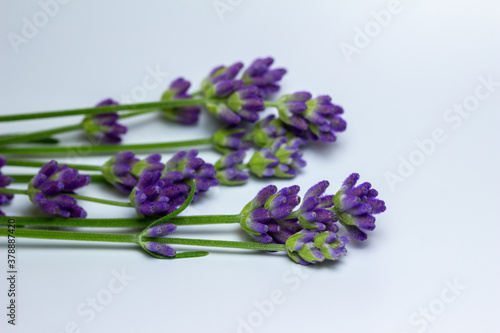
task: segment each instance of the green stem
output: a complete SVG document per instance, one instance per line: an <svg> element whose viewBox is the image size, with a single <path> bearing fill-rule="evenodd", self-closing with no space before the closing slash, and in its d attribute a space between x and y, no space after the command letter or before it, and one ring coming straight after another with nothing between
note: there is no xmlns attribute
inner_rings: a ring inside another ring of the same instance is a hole
<svg viewBox="0 0 500 333"><path fill-rule="evenodd" d="M83 129L82 123L77 123L79 124L60 127L47 130L38 131L24 134L13 135L8 137L0 137L0 145L15 143L26 142L38 139L46 138L52 135L57 134L73 131L75 131ZM133 112L129 112L125 114L120 115L120 119L123 119L133 117L151 112L158 111L158 108L151 108Z"/></svg>
<svg viewBox="0 0 500 333"><path fill-rule="evenodd" d="M13 178L15 183L25 183L30 182L33 177L35 177L35 175L17 174L10 174L8 176ZM108 181L101 175L89 175L91 179L91 183L108 183Z"/></svg>
<svg viewBox="0 0 500 333"><path fill-rule="evenodd" d="M78 146L54 147L37 147L15 148L4 148L0 147L0 153L7 154L33 154L66 153L74 151L78 151L84 149L87 155L94 153L111 153L127 151L132 151L136 152L143 151L154 151L160 149L180 148L212 144L212 138L207 138L203 139L199 139L171 142L136 144L120 145Z"/></svg>
<svg viewBox="0 0 500 333"><path fill-rule="evenodd" d="M146 109L138 111L132 112L128 112L124 114L120 114L120 119L124 119L137 116L140 115L146 114L152 112L158 111L158 108L149 108L151 109Z"/></svg>
<svg viewBox="0 0 500 333"><path fill-rule="evenodd" d="M147 237L143 237L141 241L148 241L165 244L189 245L196 246L210 247L233 248L253 250L278 251L286 251L285 245L279 244L265 244L254 242L225 241L216 240L194 239L186 239L166 237L164 238Z"/></svg>
<svg viewBox="0 0 500 333"><path fill-rule="evenodd" d="M48 162L33 161L19 160L7 159L6 161L6 165L12 166L29 167L41 167L48 163ZM92 165L74 164L66 164L71 168L87 171L101 171L103 167L99 166Z"/></svg>
<svg viewBox="0 0 500 333"><path fill-rule="evenodd" d="M196 105L201 105L205 103L205 99L182 99L180 100L175 100L156 102L122 105L116 105L95 107L78 109L73 109L57 111L36 112L32 113L9 115L0 116L0 122L11 121L35 119L56 117L69 116L88 114L95 114L122 111L145 109L140 112L151 112L147 109L156 108L168 108L185 106Z"/></svg>
<svg viewBox="0 0 500 333"><path fill-rule="evenodd" d="M82 200L92 202L123 207L133 207L132 203L126 202L116 201L91 197L65 193L64 194L79 200ZM9 194L18 194L29 195L27 190L12 189L4 188L0 188L0 193Z"/></svg>
<svg viewBox="0 0 500 333"><path fill-rule="evenodd" d="M44 230L22 229L16 229L14 233L15 237L26 238L62 240L89 241L128 243L138 243L137 235L121 235L111 234L89 233ZM149 241L166 244L189 245L195 246L212 247L232 248L254 250L277 251L286 251L285 245L279 244L265 244L254 242L224 241L199 239L187 239L164 237L160 238L148 237L144 237L140 240L145 242ZM10 233L8 228L0 228L0 236L8 236Z"/></svg>
<svg viewBox="0 0 500 333"><path fill-rule="evenodd" d="M264 106L269 107L276 107L276 109L279 105L279 103L275 101L264 101Z"/></svg>
<svg viewBox="0 0 500 333"><path fill-rule="evenodd" d="M76 125L73 125L60 127L47 130L38 131L29 133L10 136L8 137L0 138L0 145L8 144L13 143L24 142L37 139L49 137L50 136L56 134L79 130L83 127L80 123Z"/></svg>
<svg viewBox="0 0 500 333"><path fill-rule="evenodd" d="M87 233L73 232L45 230L17 229L14 232L15 237L26 238L44 239L63 240L88 241L108 242L129 243L137 243L137 239L136 235L123 235L109 234ZM10 234L7 228L0 228L0 236L6 236Z"/></svg>
<svg viewBox="0 0 500 333"><path fill-rule="evenodd" d="M42 217L0 216L0 225L9 225L8 221L14 219L17 225L44 227L74 227L117 228L127 228L146 227L156 220L155 218L125 218L103 219L89 219L67 218L48 218ZM165 223L171 223L179 226L217 224L222 224L239 223L239 215L207 215L203 216L176 216Z"/></svg>

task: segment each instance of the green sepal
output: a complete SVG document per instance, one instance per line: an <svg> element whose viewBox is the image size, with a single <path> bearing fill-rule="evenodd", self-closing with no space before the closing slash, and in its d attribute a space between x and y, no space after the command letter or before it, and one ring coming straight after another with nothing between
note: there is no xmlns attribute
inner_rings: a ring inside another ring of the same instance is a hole
<svg viewBox="0 0 500 333"><path fill-rule="evenodd" d="M236 111L240 110L242 105L243 105L243 101L240 98L238 93L234 92L228 98L226 104L227 102L227 105L231 110Z"/></svg>
<svg viewBox="0 0 500 333"><path fill-rule="evenodd" d="M303 227L303 228L313 230L318 228L318 226L317 225L312 223L306 219L301 215L300 214L297 216L299 224Z"/></svg>
<svg viewBox="0 0 500 333"><path fill-rule="evenodd" d="M99 132L106 131L108 128L105 126L101 126L96 124L91 113L90 115L86 115L82 121L82 127L85 132L90 135L92 135Z"/></svg>
<svg viewBox="0 0 500 333"><path fill-rule="evenodd" d="M296 251L301 258L307 262L312 263L323 261L325 259L322 257L316 257L313 253L312 249L306 244L303 248L297 251Z"/></svg>
<svg viewBox="0 0 500 333"><path fill-rule="evenodd" d="M112 170L115 157L113 157L106 162L105 162L101 169L101 173L108 183L112 184L120 182L120 179L115 175L114 175Z"/></svg>

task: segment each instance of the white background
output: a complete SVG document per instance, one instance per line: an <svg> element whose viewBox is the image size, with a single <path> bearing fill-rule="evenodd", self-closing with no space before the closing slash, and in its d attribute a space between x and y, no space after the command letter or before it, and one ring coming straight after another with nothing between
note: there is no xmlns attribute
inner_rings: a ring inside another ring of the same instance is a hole
<svg viewBox="0 0 500 333"><path fill-rule="evenodd" d="M390 1L315 1L233 1L222 14L211 1L72 1L59 7L47 22L15 49L8 36L23 36L22 27L43 9L37 1L6 1L0 3L0 113L7 114L90 106L109 96L119 100L139 89L150 68L165 73L155 89L148 89L143 101L156 101L170 81L181 75L193 82L194 89L213 66L241 60L247 64L257 57L274 56L277 65L288 68L281 93L308 90L316 94L328 94L345 109L348 128L334 145L311 144L303 154L309 165L293 180L272 180L278 187L299 184L303 190L323 179L329 179L333 193L350 172L360 172L362 181L370 181L386 202L388 210L377 218L377 227L364 244L351 244L341 262L302 269L284 256L219 250L204 258L168 261L155 260L133 246L18 240L18 315L16 327L6 324L6 273L0 273L1 332L134 332L155 329L172 332L284 332L326 331L347 332L499 332L500 292L499 236L500 134L500 87L497 83L490 93L481 86L480 76L500 83L500 7L496 1L401 1L397 12L379 32L371 12L387 9ZM150 142L209 137L217 123L204 114L199 126L187 128L164 122L156 114L126 120L130 127L125 143ZM242 188L214 188L204 200L186 210L185 214L236 214L267 181L253 180ZM93 317L76 312L79 306L88 311L87 299L105 295L114 272L124 272L134 278ZM236 226L190 227L179 230L179 236L248 240ZM0 123L2 134L73 124L79 116L39 121ZM449 108L473 100L477 89L488 96L460 122L445 119ZM90 217L133 217L134 210L84 203ZM392 187L386 178L388 171L397 174L402 160L412 156L419 164ZM10 206L1 208L9 215L36 215L27 199L18 195ZM438 127L446 137L429 155L421 154L415 141L427 140ZM80 194L126 200L105 187L92 185ZM89 157L70 154L58 157L61 162L101 163L107 156ZM368 46L354 39L365 28L373 28ZM268 304L275 293L282 294L281 303L260 311L258 304ZM6 241L1 239L0 271L6 272ZM214 163L218 155L208 149L200 149L201 156ZM60 135L66 144L82 142L77 134ZM347 58L340 49L346 43L359 48ZM35 172L31 169L9 167L3 173ZM453 294L448 283L464 286ZM419 311L429 311L428 320ZM165 160L173 154L164 151Z"/></svg>

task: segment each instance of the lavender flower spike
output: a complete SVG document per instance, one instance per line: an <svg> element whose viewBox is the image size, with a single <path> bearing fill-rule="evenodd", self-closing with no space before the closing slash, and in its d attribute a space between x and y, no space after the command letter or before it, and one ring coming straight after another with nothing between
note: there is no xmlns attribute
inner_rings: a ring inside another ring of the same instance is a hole
<svg viewBox="0 0 500 333"><path fill-rule="evenodd" d="M298 210L297 215L300 225L306 229L314 231L323 231L338 232L338 226L334 223L338 221L336 214L327 208L333 207L333 195L324 195L325 190L329 187L329 181L323 180L310 188L303 197L303 202Z"/></svg>
<svg viewBox="0 0 500 333"><path fill-rule="evenodd" d="M345 255L346 251L345 246L349 241L348 237L344 236L337 236L337 234L332 232L323 232L319 233L306 230L303 230L291 236L290 236L286 242L286 246L287 252L290 258L297 263L304 265L314 264L316 263L323 262L325 259L334 261L339 259L341 255Z"/></svg>
<svg viewBox="0 0 500 333"><path fill-rule="evenodd" d="M189 125L194 124L198 122L199 115L201 110L199 106L194 105L192 106L188 106L172 108L166 108L162 109L162 114L168 119L180 123ZM171 83L168 90L165 91L161 98L161 101L177 100L182 99L189 99L193 97L187 93L187 91L191 85L190 82L182 78L178 78Z"/></svg>
<svg viewBox="0 0 500 333"><path fill-rule="evenodd" d="M1 169L6 164L6 160L1 155L0 158L0 188L6 188L13 180L14 179L10 177L2 174ZM13 195L11 194L6 194L0 193L0 206L8 203L13 199ZM4 216L5 215L3 211L1 209L0 211L0 216Z"/></svg>
<svg viewBox="0 0 500 333"><path fill-rule="evenodd" d="M140 161L132 152L122 152L114 156L103 165L102 170L103 177L111 184L121 191L129 194L137 183L137 181L144 172L162 171L165 165L159 161L161 160L161 154L153 154Z"/></svg>
<svg viewBox="0 0 500 333"><path fill-rule="evenodd" d="M69 168L67 165L58 165L56 161L52 160L43 166L35 177L28 183L28 193L30 200L41 208L41 210L48 214L65 217L80 218L86 217L86 213L84 209L77 204L76 200L67 194L72 194L75 190L87 185L90 183L90 176L86 175L80 175L76 169Z"/></svg>
<svg viewBox="0 0 500 333"><path fill-rule="evenodd" d="M362 230L370 231L375 228L375 218L373 215L384 212L386 208L384 201L377 199L378 193L376 190L371 188L371 184L367 182L355 186L359 178L359 174L353 172L344 182L340 190L335 195L333 199L334 206L333 211L338 217L339 221L347 230L351 236L355 239L362 241L366 239L368 235Z"/></svg>
<svg viewBox="0 0 500 333"><path fill-rule="evenodd" d="M279 91L280 87L278 83L286 73L286 69L283 68L271 69L270 68L274 61L270 56L265 58L260 58L255 60L245 71L242 78L246 85L255 85L259 90L259 94L263 99L270 95Z"/></svg>
<svg viewBox="0 0 500 333"><path fill-rule="evenodd" d="M240 226L257 241L263 243L277 243L284 244L289 237L302 229L295 218L288 218L295 207L300 203L300 199L297 194L300 189L297 185L286 187L278 191L275 185L269 185L262 189L253 200L252 200L245 206L240 214Z"/></svg>
<svg viewBox="0 0 500 333"><path fill-rule="evenodd" d="M339 106L331 103L331 98L325 95L312 99L311 93L305 92L297 92L297 93L282 96L276 103L279 113L279 117L289 128L295 135L306 140L329 142L333 142L337 139L335 133L344 131L346 128L346 122L340 117L344 110Z"/></svg>
<svg viewBox="0 0 500 333"><path fill-rule="evenodd" d="M110 113L92 114L87 115L82 122L83 129L88 134L96 138L100 142L107 144L117 144L121 142L121 136L127 132L127 127L118 123L119 115L115 112L108 112ZM118 103L110 99L106 99L95 106L97 107L114 105L118 105Z"/></svg>

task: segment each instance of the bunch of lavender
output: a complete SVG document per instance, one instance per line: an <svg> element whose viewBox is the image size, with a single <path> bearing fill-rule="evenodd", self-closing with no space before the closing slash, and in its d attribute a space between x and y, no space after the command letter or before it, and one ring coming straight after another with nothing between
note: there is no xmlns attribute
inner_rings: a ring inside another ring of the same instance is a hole
<svg viewBox="0 0 500 333"><path fill-rule="evenodd" d="M42 219L15 217L19 224L43 226L120 227L144 227L143 231L135 235L83 233L22 229L15 235L19 237L116 242L136 243L154 257L162 259L196 257L207 255L206 251L177 253L170 245L184 245L210 247L239 248L257 250L286 252L294 262L305 265L319 263L326 260L335 261L347 253L346 246L350 241L350 237L357 241L365 241L367 234L363 231L372 231L375 227L375 215L385 211L385 203L377 198L378 194L369 183L356 184L359 178L359 174L351 174L334 195L324 194L329 185L328 181L322 181L307 190L302 201L298 195L300 188L296 185L277 190L273 185L266 186L237 215L176 216L187 207L195 195L196 185L192 186L189 194L183 204L168 214L154 220L144 218L138 219ZM221 223L238 223L257 242L228 241L197 239L171 238L170 234L174 232L177 226L182 226ZM161 172L147 172L140 180L135 193L142 191L147 197L156 192L155 186L164 190L173 184L166 179L161 185ZM147 211L145 215L152 216L153 211L158 212L164 209L169 203L166 199L141 203L140 211ZM344 226L349 236L341 234L337 222ZM0 229L0 235L7 235L4 229ZM0 223L7 223L6 218L0 218Z"/></svg>

